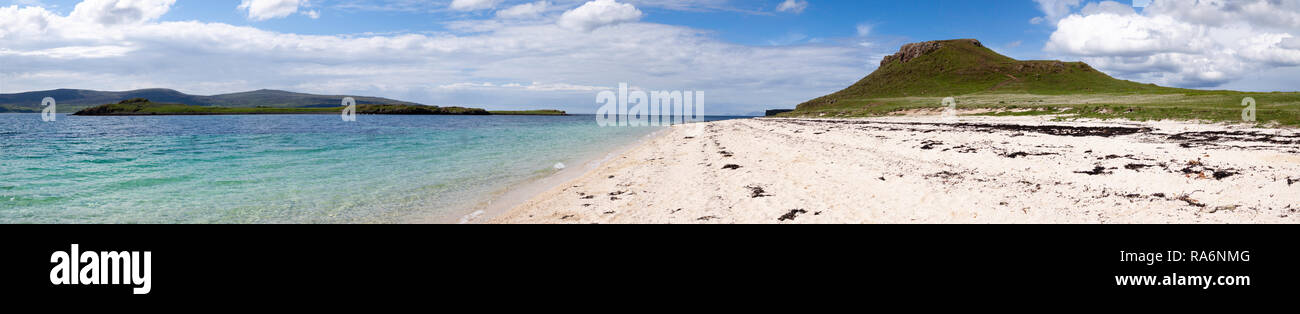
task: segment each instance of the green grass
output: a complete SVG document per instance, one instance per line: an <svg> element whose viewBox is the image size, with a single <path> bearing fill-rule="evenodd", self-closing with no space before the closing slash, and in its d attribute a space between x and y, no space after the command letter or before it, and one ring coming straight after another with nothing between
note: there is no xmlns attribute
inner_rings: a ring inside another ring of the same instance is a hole
<svg viewBox="0 0 1300 314"><path fill-rule="evenodd" d="M40 112L40 109L23 108L21 107L4 105L0 105L0 113L33 113Z"/></svg>
<svg viewBox="0 0 1300 314"><path fill-rule="evenodd" d="M1139 121L1172 119L1177 120L1196 120L1214 122L1242 122L1241 115L1244 108L1241 104L1245 96L1256 99L1256 121L1261 124L1275 124L1285 126L1300 126L1300 93L1272 93L1216 92L1204 93L1144 95L1140 94L1086 94L1064 95L1004 94L981 93L954 97L958 110L987 109L993 111L971 115L998 116L1063 115L1060 120L1078 118L1123 119ZM899 98L855 99L841 102L840 106L798 111L781 115L800 117L850 117L881 116L901 113L908 110L941 108L942 97L897 97Z"/></svg>
<svg viewBox="0 0 1300 314"><path fill-rule="evenodd" d="M940 108L943 97L955 97L959 109L988 109L992 111L979 115L1012 116L1062 114L1060 119L1083 118L1146 120L1160 120L1164 119L1241 122L1243 97L1253 97L1257 102L1257 122L1300 127L1300 93L1256 93L1216 90L1210 91L1172 88L1115 79L1080 62L1038 61L1018 61L999 54L971 40L942 41L943 47L905 62L891 59L874 72L846 89L800 104L797 110L780 116L809 117L851 117L891 115L910 110Z"/></svg>

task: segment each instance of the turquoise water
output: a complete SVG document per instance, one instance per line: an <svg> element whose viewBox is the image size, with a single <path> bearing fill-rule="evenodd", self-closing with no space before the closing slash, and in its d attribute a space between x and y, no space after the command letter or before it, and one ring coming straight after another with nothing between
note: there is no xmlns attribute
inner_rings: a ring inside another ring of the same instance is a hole
<svg viewBox="0 0 1300 314"><path fill-rule="evenodd" d="M359 122L344 122L335 115L154 116L130 117L84 117L60 115L55 122L42 122L39 114L0 114L0 223L392 223L426 221L431 217L459 215L512 185L553 173L556 162L575 166L582 160L598 157L615 148L635 142L658 128L598 127L593 116L359 116Z"/></svg>

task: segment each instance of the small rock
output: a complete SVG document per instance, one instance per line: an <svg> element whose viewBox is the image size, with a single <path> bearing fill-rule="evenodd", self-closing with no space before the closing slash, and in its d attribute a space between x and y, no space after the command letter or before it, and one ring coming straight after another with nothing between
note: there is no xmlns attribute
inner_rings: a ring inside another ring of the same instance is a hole
<svg viewBox="0 0 1300 314"><path fill-rule="evenodd" d="M792 220L796 219L798 215L807 213L807 211L802 209L795 209L778 218L778 221L783 221Z"/></svg>

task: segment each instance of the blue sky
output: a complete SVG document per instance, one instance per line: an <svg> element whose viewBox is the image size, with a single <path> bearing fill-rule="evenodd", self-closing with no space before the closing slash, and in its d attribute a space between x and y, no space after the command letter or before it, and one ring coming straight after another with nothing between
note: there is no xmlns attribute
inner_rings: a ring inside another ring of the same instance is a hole
<svg viewBox="0 0 1300 314"><path fill-rule="evenodd" d="M891 41L903 42L934 39L977 38L993 46L1004 47L1019 42L1018 48L999 50L1009 55L1038 57L1043 43L1051 33L1048 27L1029 24L1028 20L1043 15L1034 1L998 0L885 1L840 0L812 1L800 14L774 11L784 0L760 1L714 1L726 5L709 6L707 1L684 1L682 5L695 5L686 9L662 5L649 4L638 7L644 13L643 22L685 26L712 32L719 39L744 45L768 45L815 44L821 41L833 41L856 37L858 25L870 25L875 36ZM195 1L179 0L160 21L185 21L194 20L255 27L276 32L325 35L346 34L425 32L450 32L443 22L491 18L491 10L464 12L447 9L451 1L344 1L320 0L307 2L321 15L315 19L299 13L282 18L258 21L248 19L248 13L237 9L242 0L213 0ZM80 0L41 0L44 5L66 15ZM527 3L536 1L503 1L499 8L504 8L513 3ZM6 0L12 4L35 2L20 0ZM422 4L401 6L407 2L417 2Z"/></svg>
<svg viewBox="0 0 1300 314"><path fill-rule="evenodd" d="M59 88L117 90L163 86L202 95L268 88L317 93L374 95L438 105L473 105L493 109L555 107L576 112L594 112L594 94L623 82L649 90L705 90L711 114L749 113L788 106L840 89L873 71L882 56L895 52L904 42L975 37L987 46L1015 58L1084 61L1119 78L1182 87L1269 91L1300 89L1300 0L1244 0L1234 1L1156 0L1145 8L1134 8L1130 1L1057 0L955 0L881 1L783 0L444 0L0 0L0 66L0 93Z"/></svg>

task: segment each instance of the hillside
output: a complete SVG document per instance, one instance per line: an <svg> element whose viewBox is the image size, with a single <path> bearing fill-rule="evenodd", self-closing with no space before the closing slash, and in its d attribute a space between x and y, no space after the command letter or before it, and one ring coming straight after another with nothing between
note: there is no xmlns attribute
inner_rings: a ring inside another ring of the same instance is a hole
<svg viewBox="0 0 1300 314"><path fill-rule="evenodd" d="M192 95L169 89L145 89L119 92L69 89L50 90L10 94L0 94L0 112L12 111L17 112L39 112L41 100L46 97L52 97L56 99L60 112L74 112L83 108L118 102L126 99L144 98L160 103L175 103L199 106L212 106L242 108L261 107L284 108L321 108L338 107L342 98L351 96L360 103L392 105L421 105L417 103L374 97L339 95L318 95L275 90L263 90L208 96Z"/></svg>
<svg viewBox="0 0 1300 314"><path fill-rule="evenodd" d="M74 115L85 116L117 116L140 115L233 115L256 114L341 114L342 106L296 108L199 106L171 103L154 102L148 99L140 98L135 98L114 103L95 106L77 111ZM411 115L491 115L487 110L477 108L444 107L417 105L357 104L357 114Z"/></svg>
<svg viewBox="0 0 1300 314"><path fill-rule="evenodd" d="M1045 61L1039 60L1021 61L999 54L973 39L956 39L905 44L898 53L884 58L878 69L843 90L799 104L796 110L781 116L876 116L912 110L928 110L940 107L942 98L955 97L959 109L990 109L993 114L1063 114L1075 117L1122 118L1139 120L1178 119L1221 121L1240 121L1243 97L1252 97L1258 101L1259 122L1277 122L1284 125L1300 125L1300 93L1256 93L1229 91L1210 91L1173 88L1116 79L1082 62Z"/></svg>
<svg viewBox="0 0 1300 314"><path fill-rule="evenodd" d="M944 97L978 93L1020 93L1050 95L1089 93L1178 93L1184 90L1115 79L1081 62L1041 61L1020 61L997 53L973 39L959 39L906 44L896 54L883 59L878 69L844 90L799 104L799 110L810 110L852 99L928 96Z"/></svg>

